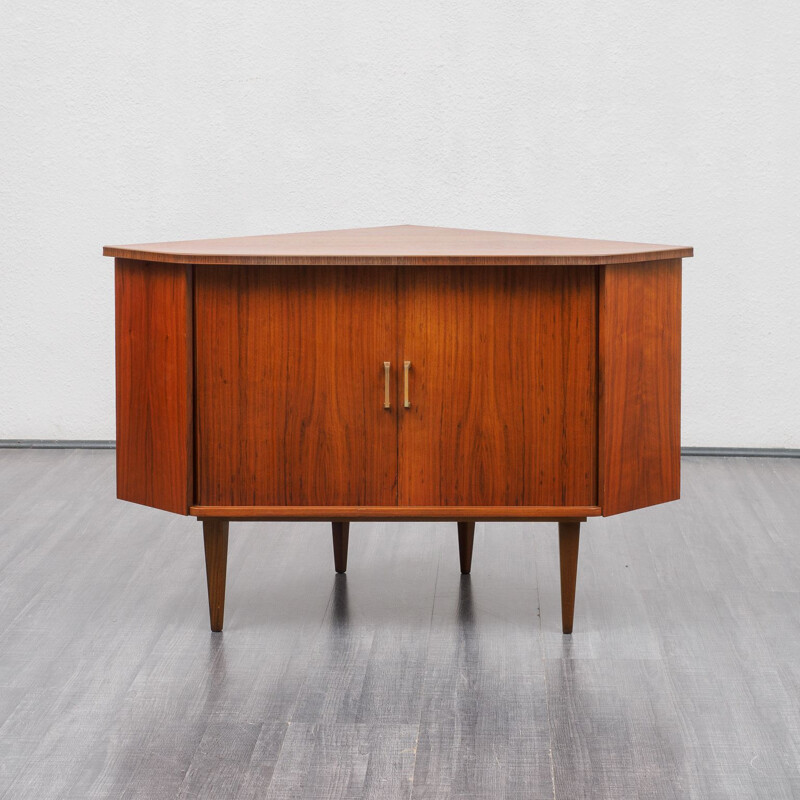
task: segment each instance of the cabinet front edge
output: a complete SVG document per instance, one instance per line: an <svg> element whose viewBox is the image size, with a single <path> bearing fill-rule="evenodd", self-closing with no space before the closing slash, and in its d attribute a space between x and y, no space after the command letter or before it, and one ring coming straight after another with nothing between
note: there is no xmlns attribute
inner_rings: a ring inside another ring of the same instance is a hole
<svg viewBox="0 0 800 800"><path fill-rule="evenodd" d="M182 264L229 266L307 266L311 265L350 266L453 266L461 265L490 266L599 266L618 263L645 263L658 260L693 257L693 249L688 247L640 253L635 252L606 255L451 255L444 254L416 255L364 255L330 254L288 255L270 254L256 255L168 253L111 246L104 246L103 256L151 262Z"/></svg>
<svg viewBox="0 0 800 800"><path fill-rule="evenodd" d="M600 506L514 506L510 507L470 506L190 506L190 514L199 518L220 518L246 520L362 520L369 521L392 520L421 521L448 520L474 520L485 521L520 520L553 521L568 519L584 519L591 516L601 516Z"/></svg>

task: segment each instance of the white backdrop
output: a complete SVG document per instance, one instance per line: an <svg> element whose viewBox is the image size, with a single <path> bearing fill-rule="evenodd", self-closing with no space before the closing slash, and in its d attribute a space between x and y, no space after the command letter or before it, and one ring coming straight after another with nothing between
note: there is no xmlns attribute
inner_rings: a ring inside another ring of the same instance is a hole
<svg viewBox="0 0 800 800"><path fill-rule="evenodd" d="M697 257L684 263L683 444L690 445L800 447L800 6L795 2L643 2L434 0L144 2L3 0L0 30L0 195L2 264L0 268L0 438L114 438L112 260L101 258L101 244L410 223L694 245Z"/></svg>

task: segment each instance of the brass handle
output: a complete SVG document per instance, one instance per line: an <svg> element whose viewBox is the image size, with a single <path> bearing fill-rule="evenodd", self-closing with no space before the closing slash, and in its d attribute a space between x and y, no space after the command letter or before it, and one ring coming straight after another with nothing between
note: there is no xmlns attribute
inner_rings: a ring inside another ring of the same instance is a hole
<svg viewBox="0 0 800 800"><path fill-rule="evenodd" d="M409 398L409 373L411 365L411 361L404 361L404 408L410 408L411 404Z"/></svg>
<svg viewBox="0 0 800 800"><path fill-rule="evenodd" d="M384 363L385 390L384 395L384 409L391 409L390 396L390 362L386 361Z"/></svg>

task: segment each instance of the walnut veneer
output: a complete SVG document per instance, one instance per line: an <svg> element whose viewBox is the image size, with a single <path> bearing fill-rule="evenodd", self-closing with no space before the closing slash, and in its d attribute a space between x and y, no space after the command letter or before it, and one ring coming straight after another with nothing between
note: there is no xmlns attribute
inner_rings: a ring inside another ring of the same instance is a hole
<svg viewBox="0 0 800 800"><path fill-rule="evenodd" d="M408 226L395 227L109 247L103 253L116 257L117 457L119 498L203 519L212 630L222 629L228 521L239 519L322 519L332 521L336 571L346 569L349 520L446 519L457 521L462 572L470 572L475 520L557 520L560 524L563 630L572 629L580 522L590 516L614 514L679 498L680 459L680 259L693 255L691 248Z"/></svg>

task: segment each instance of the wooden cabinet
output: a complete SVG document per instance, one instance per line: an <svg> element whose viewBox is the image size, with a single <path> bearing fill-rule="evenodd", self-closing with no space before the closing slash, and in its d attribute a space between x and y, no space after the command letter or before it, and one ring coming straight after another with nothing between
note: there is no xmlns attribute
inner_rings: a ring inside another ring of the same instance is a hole
<svg viewBox="0 0 800 800"><path fill-rule="evenodd" d="M196 506L363 506L442 507L597 506L596 345L597 280L590 267L508 267L491 270L468 266L403 270L397 266L229 267L198 266L195 271Z"/></svg>
<svg viewBox="0 0 800 800"><path fill-rule="evenodd" d="M680 325L680 267L690 248L402 226L386 228L104 248L116 261L118 497L203 519L212 629L222 629L228 521L239 519L331 519L336 570L345 570L350 519L449 519L457 521L462 572L470 572L475 520L504 519L559 520L564 632L572 627L579 524L589 516L613 514L679 497Z"/></svg>

